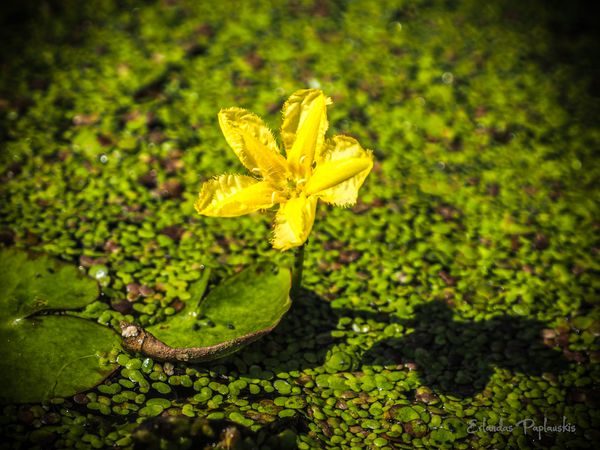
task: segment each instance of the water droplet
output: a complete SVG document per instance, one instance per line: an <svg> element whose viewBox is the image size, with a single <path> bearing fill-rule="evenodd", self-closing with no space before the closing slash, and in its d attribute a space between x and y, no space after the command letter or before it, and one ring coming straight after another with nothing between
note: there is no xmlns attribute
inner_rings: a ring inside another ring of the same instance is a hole
<svg viewBox="0 0 600 450"><path fill-rule="evenodd" d="M108 156L105 154L101 154L99 158L99 159L102 164L106 164L108 161Z"/></svg>
<svg viewBox="0 0 600 450"><path fill-rule="evenodd" d="M312 78L308 80L308 83L307 83L310 88L317 89L321 88L321 83L316 78Z"/></svg>
<svg viewBox="0 0 600 450"><path fill-rule="evenodd" d="M251 172L255 174L260 175L260 168L259 168L256 167L251 169Z"/></svg>
<svg viewBox="0 0 600 450"><path fill-rule="evenodd" d="M205 265L203 264L200 265L200 270L204 270L205 269Z"/></svg>
<svg viewBox="0 0 600 450"><path fill-rule="evenodd" d="M211 328L215 326L215 323L211 320L207 318L205 319L199 319L197 323L201 326L209 327Z"/></svg>
<svg viewBox="0 0 600 450"><path fill-rule="evenodd" d="M445 72L442 76L442 81L446 84L452 84L454 80L454 78L453 74L449 72Z"/></svg>
<svg viewBox="0 0 600 450"><path fill-rule="evenodd" d="M370 331L370 326L367 324L361 324L353 323L352 327L353 331L354 331L358 333L366 333Z"/></svg>
<svg viewBox="0 0 600 450"><path fill-rule="evenodd" d="M97 270L94 276L95 276L96 279L100 279L105 277L108 274L106 270L102 268L101 268Z"/></svg>
<svg viewBox="0 0 600 450"><path fill-rule="evenodd" d="M307 155L302 155L299 160L299 163L302 164L303 164L304 160L305 162L306 156Z"/></svg>
<svg viewBox="0 0 600 450"><path fill-rule="evenodd" d="M402 27L402 23L398 22L395 22L394 24L396 28L397 31L402 31L403 25Z"/></svg>
<svg viewBox="0 0 600 450"><path fill-rule="evenodd" d="M576 159L574 159L571 163L571 167L575 170L579 170L582 168L582 164L580 160Z"/></svg>

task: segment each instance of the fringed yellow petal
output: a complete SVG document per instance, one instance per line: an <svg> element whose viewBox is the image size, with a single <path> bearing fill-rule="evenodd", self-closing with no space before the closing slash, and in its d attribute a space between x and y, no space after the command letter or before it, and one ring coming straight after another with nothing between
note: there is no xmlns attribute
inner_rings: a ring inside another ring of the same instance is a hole
<svg viewBox="0 0 600 450"><path fill-rule="evenodd" d="M328 144L321 160L314 171L305 188L305 192L309 195L315 195L327 203L342 206L348 206L356 203L359 189L373 167L373 160L372 153L363 149L355 139L345 136L335 136Z"/></svg>
<svg viewBox="0 0 600 450"><path fill-rule="evenodd" d="M323 163L317 167L306 186L304 191L309 195L316 194L323 191L345 182L372 167L372 161L368 158L353 158L340 161L330 161Z"/></svg>
<svg viewBox="0 0 600 450"><path fill-rule="evenodd" d="M259 182L249 176L235 175L222 175L203 184L194 208L199 214L214 217L235 217L270 207L284 199L281 194L277 191L267 182Z"/></svg>
<svg viewBox="0 0 600 450"><path fill-rule="evenodd" d="M243 109L235 107L221 110L218 116L222 131L227 141L245 167L255 176L261 177L275 185L281 185L285 182L287 175L287 162L278 149L274 138L271 132L259 117L252 113Z"/></svg>
<svg viewBox="0 0 600 450"><path fill-rule="evenodd" d="M301 177L311 174L311 166L316 157L320 157L324 141L324 136L328 126L326 114L326 105L331 103L330 99L326 98L321 90L314 89L298 90L288 99L283 108L283 121L281 134L290 167Z"/></svg>
<svg viewBox="0 0 600 450"><path fill-rule="evenodd" d="M292 199L281 205L275 219L275 223L274 234L272 242L274 248L284 250L302 245L308 237L312 228L314 221L317 202L317 197L307 197L303 195Z"/></svg>

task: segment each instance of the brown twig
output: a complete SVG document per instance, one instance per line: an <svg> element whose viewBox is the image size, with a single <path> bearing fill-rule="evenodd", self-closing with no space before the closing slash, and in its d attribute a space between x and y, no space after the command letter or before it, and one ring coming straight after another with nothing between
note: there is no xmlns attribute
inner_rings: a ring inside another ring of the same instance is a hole
<svg viewBox="0 0 600 450"><path fill-rule="evenodd" d="M201 362L210 361L228 355L237 349L242 345L246 345L271 332L277 324L250 334L244 335L229 341L205 347L173 348L161 341L140 326L125 322L120 323L123 348L131 352L138 352L159 361Z"/></svg>

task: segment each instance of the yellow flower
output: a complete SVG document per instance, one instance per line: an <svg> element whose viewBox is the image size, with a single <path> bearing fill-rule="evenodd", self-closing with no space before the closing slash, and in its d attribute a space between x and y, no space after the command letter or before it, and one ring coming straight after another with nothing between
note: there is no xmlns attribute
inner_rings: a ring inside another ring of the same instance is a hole
<svg viewBox="0 0 600 450"><path fill-rule="evenodd" d="M287 158L280 153L272 133L258 116L241 108L230 108L221 110L218 116L222 131L227 141L245 167L249 169L253 177L241 175L222 175L204 183L194 206L199 214L216 217L234 217L280 205L276 216L272 243L275 248L283 250L302 245L306 241L313 225L317 203L319 199L327 203L342 206L349 206L356 203L358 190L373 167L372 152L363 149L354 138L339 135L329 139L324 138L327 127L326 106L332 102L320 90L308 89L295 92L284 105L281 138Z"/></svg>

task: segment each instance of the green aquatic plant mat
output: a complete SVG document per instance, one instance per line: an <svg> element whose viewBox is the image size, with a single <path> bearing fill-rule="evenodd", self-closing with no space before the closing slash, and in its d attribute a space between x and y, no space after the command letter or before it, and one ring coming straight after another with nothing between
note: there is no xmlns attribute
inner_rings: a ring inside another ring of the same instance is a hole
<svg viewBox="0 0 600 450"><path fill-rule="evenodd" d="M188 361L193 362L208 361L231 354L273 330L290 307L291 274L289 269L270 264L263 264L249 267L216 287L202 300L210 273L206 269L203 276L192 288L192 300L181 313L173 316L163 322L144 329L138 326L126 323L121 324L124 347L132 351L138 351L159 360L168 361Z"/></svg>
<svg viewBox="0 0 600 450"><path fill-rule="evenodd" d="M17 403L35 402L55 397L65 397L90 388L103 381L117 367L107 362L107 354L119 344L117 334L111 329L80 318L50 313L52 311L81 308L95 300L98 295L98 286L93 280L81 275L76 267L62 264L46 256L30 257L27 253L10 250L1 250L0 258L0 402Z"/></svg>

